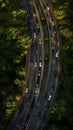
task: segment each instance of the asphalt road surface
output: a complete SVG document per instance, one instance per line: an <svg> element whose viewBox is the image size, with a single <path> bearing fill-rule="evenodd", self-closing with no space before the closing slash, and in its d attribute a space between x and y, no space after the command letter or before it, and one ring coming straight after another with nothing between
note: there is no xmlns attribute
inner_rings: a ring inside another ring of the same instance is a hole
<svg viewBox="0 0 73 130"><path fill-rule="evenodd" d="M46 0L45 1L44 3L44 0L29 0L25 1L25 6L29 14L30 33L30 35L32 39L32 43L30 49L29 67L28 72L26 88L28 90L23 99L16 112L11 119L7 128L7 130L41 130L43 126L42 124L45 124L46 120L47 121L49 113L53 103L57 87L58 83L59 64L59 55L58 57L59 51L59 38L57 28L56 21L54 17L52 7L50 2ZM43 17L45 17L46 21L46 23L42 25L40 16ZM45 64L45 60L44 60L47 55L49 59L49 63ZM49 41L44 39L48 37ZM30 66L30 64L32 66L32 70ZM48 65L47 69L46 66L46 65ZM47 72L45 71L46 69L47 71ZM40 9L40 13L39 11ZM43 32L44 30L44 34ZM44 82L43 80L44 78Z"/></svg>

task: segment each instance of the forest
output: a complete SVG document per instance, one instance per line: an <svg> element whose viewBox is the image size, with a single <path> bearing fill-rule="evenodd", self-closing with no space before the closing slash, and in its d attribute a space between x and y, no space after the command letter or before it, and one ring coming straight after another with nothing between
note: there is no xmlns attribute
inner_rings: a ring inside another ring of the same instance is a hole
<svg viewBox="0 0 73 130"><path fill-rule="evenodd" d="M6 127L6 125L10 118L12 114L15 110L20 100L21 98L22 100L22 88L24 88L26 81L25 83L26 71L26 54L28 53L27 50L30 46L30 37L28 31L28 14L26 10L21 6L21 1L15 0L0 0L0 130L4 130Z"/></svg>
<svg viewBox="0 0 73 130"><path fill-rule="evenodd" d="M29 37L28 15L27 11L22 7L21 2L22 1L16 0L0 0L0 130L5 130L6 127L8 122L12 115L12 114L16 109L16 107L21 99L23 94L22 91L26 83L26 56L28 52L29 51L27 51L30 46L31 40L30 35ZM54 8L54 13L57 20L59 32L61 48L60 49L60 53L59 55L60 59L61 71L59 75L59 88L57 96L50 113L50 117L47 124L45 126L43 130L73 130L73 7L72 0L52 0L52 1Z"/></svg>
<svg viewBox="0 0 73 130"><path fill-rule="evenodd" d="M48 122L45 126L43 130L73 130L73 7L72 0L52 0L52 3L54 7L54 13L57 20L59 32L60 42L61 45L59 57L60 57L60 61L61 71L59 75L59 88L57 96L52 108Z"/></svg>

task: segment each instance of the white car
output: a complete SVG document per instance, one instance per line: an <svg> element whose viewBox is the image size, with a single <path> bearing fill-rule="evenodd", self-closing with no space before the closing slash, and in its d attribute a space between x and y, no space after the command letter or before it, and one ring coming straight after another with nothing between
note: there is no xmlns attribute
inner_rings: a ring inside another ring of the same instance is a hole
<svg viewBox="0 0 73 130"><path fill-rule="evenodd" d="M33 35L34 38L36 38L36 32L34 32Z"/></svg>
<svg viewBox="0 0 73 130"><path fill-rule="evenodd" d="M25 93L28 93L29 89L27 87L25 90Z"/></svg>
<svg viewBox="0 0 73 130"><path fill-rule="evenodd" d="M43 66L42 65L40 61L39 63L39 67Z"/></svg>
<svg viewBox="0 0 73 130"><path fill-rule="evenodd" d="M56 57L58 58L58 53L56 53Z"/></svg>
<svg viewBox="0 0 73 130"><path fill-rule="evenodd" d="M34 65L34 67L37 67L37 62L35 62Z"/></svg>
<svg viewBox="0 0 73 130"><path fill-rule="evenodd" d="M39 39L39 44L42 44L42 39Z"/></svg>
<svg viewBox="0 0 73 130"><path fill-rule="evenodd" d="M48 97L49 102L50 101L52 97L51 93Z"/></svg>
<svg viewBox="0 0 73 130"><path fill-rule="evenodd" d="M47 6L47 10L50 10L49 6L48 8Z"/></svg>
<svg viewBox="0 0 73 130"><path fill-rule="evenodd" d="M39 88L35 88L34 94L36 95L34 96L38 96L39 94Z"/></svg>
<svg viewBox="0 0 73 130"><path fill-rule="evenodd" d="M37 22L37 28L39 28L39 24Z"/></svg>

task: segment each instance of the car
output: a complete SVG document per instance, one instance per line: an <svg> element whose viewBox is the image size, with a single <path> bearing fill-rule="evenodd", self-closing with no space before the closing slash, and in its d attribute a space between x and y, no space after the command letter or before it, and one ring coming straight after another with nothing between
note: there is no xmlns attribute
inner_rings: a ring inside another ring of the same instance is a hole
<svg viewBox="0 0 73 130"><path fill-rule="evenodd" d="M38 118L42 117L41 116L41 111L39 111L37 115Z"/></svg>
<svg viewBox="0 0 73 130"><path fill-rule="evenodd" d="M30 108L32 111L35 103L35 100L37 99L33 98Z"/></svg>
<svg viewBox="0 0 73 130"><path fill-rule="evenodd" d="M57 56L56 58L55 61L56 59L56 64L58 64L59 60Z"/></svg>
<svg viewBox="0 0 73 130"><path fill-rule="evenodd" d="M30 82L32 82L32 86L35 82L35 80L34 79Z"/></svg>
<svg viewBox="0 0 73 130"><path fill-rule="evenodd" d="M37 29L39 29L39 24L37 22Z"/></svg>
<svg viewBox="0 0 73 130"><path fill-rule="evenodd" d="M34 62L34 67L37 67L37 62Z"/></svg>
<svg viewBox="0 0 73 130"><path fill-rule="evenodd" d="M55 25L54 21L51 22L52 26L54 26Z"/></svg>
<svg viewBox="0 0 73 130"><path fill-rule="evenodd" d="M48 103L46 103L45 106L45 111L47 111L49 107Z"/></svg>
<svg viewBox="0 0 73 130"><path fill-rule="evenodd" d="M47 6L47 10L50 10L49 6Z"/></svg>
<svg viewBox="0 0 73 130"><path fill-rule="evenodd" d="M39 67L38 71L41 73L41 67Z"/></svg>
<svg viewBox="0 0 73 130"><path fill-rule="evenodd" d="M58 52L56 52L56 56L58 59Z"/></svg>
<svg viewBox="0 0 73 130"><path fill-rule="evenodd" d="M33 35L34 38L36 38L36 32L34 32Z"/></svg>
<svg viewBox="0 0 73 130"><path fill-rule="evenodd" d="M52 97L51 93L48 97L49 102L50 101Z"/></svg>
<svg viewBox="0 0 73 130"><path fill-rule="evenodd" d="M51 93L55 92L54 91L54 87L51 88Z"/></svg>
<svg viewBox="0 0 73 130"><path fill-rule="evenodd" d="M54 34L58 33L56 32L58 31L54 30Z"/></svg>
<svg viewBox="0 0 73 130"><path fill-rule="evenodd" d="M47 97L47 93L45 93L43 97L45 100Z"/></svg>
<svg viewBox="0 0 73 130"><path fill-rule="evenodd" d="M38 101L37 104L37 106L40 106L40 101Z"/></svg>
<svg viewBox="0 0 73 130"><path fill-rule="evenodd" d="M37 86L35 89L35 93L37 96L39 92L39 88Z"/></svg>
<svg viewBox="0 0 73 130"><path fill-rule="evenodd" d="M29 90L26 86L25 91L25 93L28 93Z"/></svg>
<svg viewBox="0 0 73 130"><path fill-rule="evenodd" d="M17 128L20 130L20 125L17 125Z"/></svg>
<svg viewBox="0 0 73 130"><path fill-rule="evenodd" d="M41 71L39 71L38 74L38 76L41 76Z"/></svg>
<svg viewBox="0 0 73 130"><path fill-rule="evenodd" d="M33 13L33 17L36 17L36 13Z"/></svg>
<svg viewBox="0 0 73 130"><path fill-rule="evenodd" d="M41 67L39 67L38 71L41 72Z"/></svg>
<svg viewBox="0 0 73 130"><path fill-rule="evenodd" d="M26 106L29 106L30 104L30 99L27 99L26 104Z"/></svg>
<svg viewBox="0 0 73 130"><path fill-rule="evenodd" d="M42 43L42 39L40 38L38 39L40 46Z"/></svg>
<svg viewBox="0 0 73 130"><path fill-rule="evenodd" d="M41 76L40 72L39 75L38 74L36 85L37 83L39 87L40 79L40 74Z"/></svg>
<svg viewBox="0 0 73 130"><path fill-rule="evenodd" d="M39 90L36 88L34 92L34 97L38 97L39 93Z"/></svg>
<svg viewBox="0 0 73 130"><path fill-rule="evenodd" d="M23 127L23 129L22 130L24 130L24 128L26 128L27 125L30 117L30 114L28 114L24 124Z"/></svg>
<svg viewBox="0 0 73 130"><path fill-rule="evenodd" d="M42 67L42 64L43 63L39 62L39 67Z"/></svg>
<svg viewBox="0 0 73 130"><path fill-rule="evenodd" d="M37 24L37 32L39 33L40 32L40 28L38 22Z"/></svg>
<svg viewBox="0 0 73 130"><path fill-rule="evenodd" d="M32 109L30 107L29 114L30 116L32 112Z"/></svg>
<svg viewBox="0 0 73 130"><path fill-rule="evenodd" d="M39 86L36 82L36 87L40 87Z"/></svg>
<svg viewBox="0 0 73 130"><path fill-rule="evenodd" d="M22 130L24 130L24 127L25 129L28 123L27 121L26 121L23 126Z"/></svg>
<svg viewBox="0 0 73 130"><path fill-rule="evenodd" d="M42 116L41 121L41 123L44 123L46 120L46 113L45 112L47 111L45 111Z"/></svg>

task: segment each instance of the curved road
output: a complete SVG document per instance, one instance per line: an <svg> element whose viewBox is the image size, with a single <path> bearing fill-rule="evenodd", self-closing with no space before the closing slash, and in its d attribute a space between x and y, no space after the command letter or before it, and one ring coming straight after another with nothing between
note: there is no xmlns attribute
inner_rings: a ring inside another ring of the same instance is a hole
<svg viewBox="0 0 73 130"><path fill-rule="evenodd" d="M59 38L57 28L56 21L53 14L52 7L49 1L45 0L45 3L44 0L28 0L26 1L25 2L25 8L26 6L28 13L29 11L29 17L30 31L32 39L32 43L30 49L30 53L29 70L27 74L28 75L26 87L25 92L27 88L28 90L28 91L25 95L25 96L13 118L11 120L7 128L7 130L38 130L42 129L43 125L47 121L50 110L52 106L57 88L58 82L58 75L60 70L59 63L59 55L58 57L59 51ZM46 22L43 24L41 20L41 17L45 18ZM49 41L44 39L48 37ZM50 60L45 60L46 58L46 57Z"/></svg>

